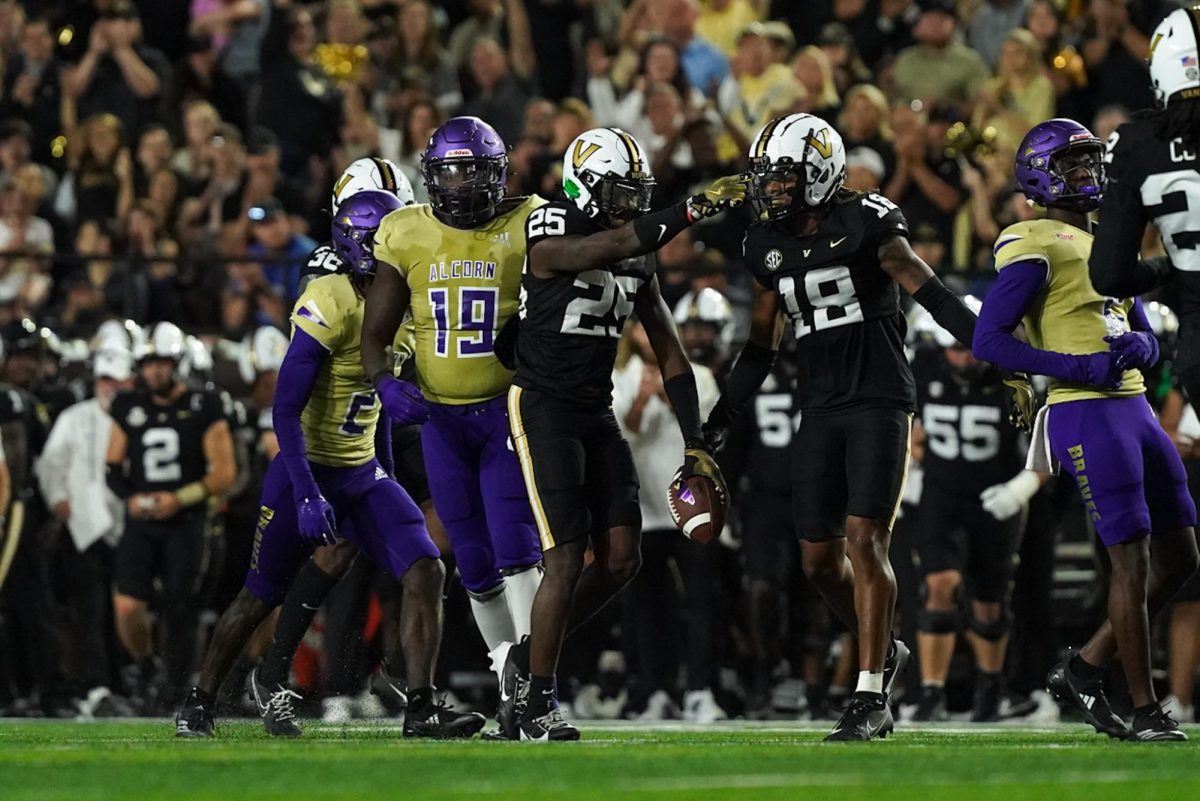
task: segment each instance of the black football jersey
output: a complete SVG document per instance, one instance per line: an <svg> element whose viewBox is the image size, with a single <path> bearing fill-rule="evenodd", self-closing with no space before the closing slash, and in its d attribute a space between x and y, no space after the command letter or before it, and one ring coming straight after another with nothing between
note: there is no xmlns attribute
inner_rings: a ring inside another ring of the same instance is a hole
<svg viewBox="0 0 1200 801"><path fill-rule="evenodd" d="M345 263L335 251L331 243L323 243L313 250L303 268L301 272L298 292L303 293L305 287L313 279L327 275L345 272Z"/></svg>
<svg viewBox="0 0 1200 801"><path fill-rule="evenodd" d="M203 449L203 436L212 424L227 419L226 410L218 394L206 390L188 389L170 406L156 404L148 391L138 389L118 395L113 402L109 415L127 436L128 474L134 493L171 491L203 478L208 470Z"/></svg>
<svg viewBox="0 0 1200 801"><path fill-rule="evenodd" d="M31 392L6 383L0 383L0 426L11 426L15 436L23 441L13 443L5 442L5 454L14 484L14 498L28 500L31 494L34 480L33 462L36 455L40 453L47 439L52 422L43 403ZM15 463L20 458L22 463Z"/></svg>
<svg viewBox="0 0 1200 801"><path fill-rule="evenodd" d="M877 253L881 242L890 235L908 236L902 211L881 195L840 192L814 235L797 236L778 223L756 222L747 231L744 254L747 267L759 283L779 293L797 338L797 402L805 413L831 413L871 406L894 406L912 411L915 403L913 380L903 349L906 325L900 306L898 284L882 269Z"/></svg>
<svg viewBox="0 0 1200 801"><path fill-rule="evenodd" d="M649 256L625 260L609 268L537 278L526 268L522 278L519 336L517 342L514 384L584 405L605 407L611 404L613 370L618 344L625 322L633 312L635 296L654 276L654 259ZM526 222L527 250L531 251L541 240L556 236L588 235L602 230L598 224L570 203L554 201L532 212Z"/></svg>
<svg viewBox="0 0 1200 801"><path fill-rule="evenodd" d="M1019 433L1007 422L1008 406L1000 373L989 366L969 373L959 372L951 366L939 348L923 347L915 355L912 367L916 382L920 420L926 434L925 453L922 463L924 481L975 498L986 488L1014 477L1024 466L1023 443Z"/></svg>
<svg viewBox="0 0 1200 801"><path fill-rule="evenodd" d="M1112 252L1118 229L1125 225L1136 226L1138 239L1146 223L1154 223L1161 234L1164 247L1174 269L1173 280L1164 299L1180 318L1181 333L1176 365L1180 371L1200 363L1200 146L1186 145L1182 139L1164 141L1156 135L1157 120L1150 117L1135 119L1121 126L1108 142L1108 180L1094 247L1094 253Z"/></svg>

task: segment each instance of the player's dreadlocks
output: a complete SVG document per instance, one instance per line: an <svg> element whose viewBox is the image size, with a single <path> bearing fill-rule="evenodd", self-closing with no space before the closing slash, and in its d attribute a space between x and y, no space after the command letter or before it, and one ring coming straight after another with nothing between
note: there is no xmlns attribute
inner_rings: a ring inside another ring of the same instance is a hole
<svg viewBox="0 0 1200 801"><path fill-rule="evenodd" d="M1133 117L1150 120L1154 123L1156 138L1167 142L1181 137L1187 145L1200 145L1200 98L1190 98L1173 102L1164 109L1150 109L1137 112Z"/></svg>

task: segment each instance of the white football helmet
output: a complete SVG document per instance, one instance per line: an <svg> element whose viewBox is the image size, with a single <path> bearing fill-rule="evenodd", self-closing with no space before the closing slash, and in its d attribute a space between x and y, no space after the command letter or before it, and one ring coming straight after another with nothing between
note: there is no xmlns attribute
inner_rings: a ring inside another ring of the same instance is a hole
<svg viewBox="0 0 1200 801"><path fill-rule="evenodd" d="M630 219L649 211L655 183L645 151L631 135L617 128L595 128L582 133L569 145L563 159L563 189L568 198L583 212L607 226L617 221Z"/></svg>
<svg viewBox="0 0 1200 801"><path fill-rule="evenodd" d="M1175 100L1200 99L1200 54L1198 50L1198 38L1200 34L1200 4L1194 4L1188 7L1177 9L1165 17L1156 28L1151 38L1148 64L1152 85L1159 107L1165 107Z"/></svg>
<svg viewBox="0 0 1200 801"><path fill-rule="evenodd" d="M391 161L383 158L368 157L359 159L350 164L335 183L331 200L331 212L336 214L341 203L347 198L362 191L371 190L383 191L396 196L403 205L412 205L415 201L414 190L407 176Z"/></svg>
<svg viewBox="0 0 1200 801"><path fill-rule="evenodd" d="M238 366L241 379L248 385L253 383L257 376L265 372L278 371L282 363L289 344L288 337L275 327L261 327L245 337L242 341L238 358Z"/></svg>
<svg viewBox="0 0 1200 801"><path fill-rule="evenodd" d="M145 332L141 326L131 320L125 319L110 319L100 324L92 340L92 349L97 351L108 348L115 348L128 350L131 354L138 354L145 348L147 341Z"/></svg>
<svg viewBox="0 0 1200 801"><path fill-rule="evenodd" d="M710 287L705 287L696 292L689 291L678 302L674 310L675 323L679 326L689 322L701 322L710 324L722 330L732 321L732 306L721 292Z"/></svg>
<svg viewBox="0 0 1200 801"><path fill-rule="evenodd" d="M754 139L749 152L752 180L748 188L749 199L760 220L777 220L806 209L816 209L828 203L844 183L846 174L846 150L842 139L832 125L817 116L799 113L775 118L766 124Z"/></svg>
<svg viewBox="0 0 1200 801"><path fill-rule="evenodd" d="M200 339L191 335L186 335L186 356L180 365L180 372L184 379L194 375L205 376L213 371L214 363L213 357L207 345Z"/></svg>
<svg viewBox="0 0 1200 801"><path fill-rule="evenodd" d="M960 345L954 335L935 321L932 314L922 308L910 323L909 341L914 344L921 342L931 342L942 348L952 348ZM964 303L977 317L982 307L982 301L971 295L965 295L962 299ZM961 347L970 347L970 343L963 343Z"/></svg>
<svg viewBox="0 0 1200 801"><path fill-rule="evenodd" d="M159 322L152 327L146 341L136 354L138 361L151 358L171 359L178 364L182 363L188 351L187 339L182 330L171 322Z"/></svg>

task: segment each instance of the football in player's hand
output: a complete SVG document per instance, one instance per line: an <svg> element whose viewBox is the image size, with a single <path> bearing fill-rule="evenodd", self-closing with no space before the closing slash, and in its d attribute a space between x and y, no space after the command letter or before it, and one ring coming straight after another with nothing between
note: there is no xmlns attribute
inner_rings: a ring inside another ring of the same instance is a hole
<svg viewBox="0 0 1200 801"><path fill-rule="evenodd" d="M718 537L725 524L727 509L727 500L712 479L705 476L692 476L685 480L681 478L682 471L677 471L667 490L667 499L672 518L678 528L692 540L702 543L709 543Z"/></svg>

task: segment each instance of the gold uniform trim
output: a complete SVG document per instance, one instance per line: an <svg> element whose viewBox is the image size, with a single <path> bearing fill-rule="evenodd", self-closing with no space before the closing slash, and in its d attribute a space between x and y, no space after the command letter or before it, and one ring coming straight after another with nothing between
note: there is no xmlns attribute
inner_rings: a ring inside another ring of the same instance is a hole
<svg viewBox="0 0 1200 801"><path fill-rule="evenodd" d="M898 516L904 495L905 487L907 483L911 462L912 442L913 414L907 414L908 430L906 441L906 449L904 469L893 511L888 524L889 531L893 529L896 520Z"/></svg>
<svg viewBox="0 0 1200 801"><path fill-rule="evenodd" d="M381 175L383 183L383 189L390 192L395 192L397 185L396 178L392 169L382 158L373 158L374 161Z"/></svg>
<svg viewBox="0 0 1200 801"><path fill-rule="evenodd" d="M631 168L634 173L639 173L643 172L643 162L640 150L635 140L627 132L614 128L612 130L622 141L625 145L628 151L631 164Z"/></svg>
<svg viewBox="0 0 1200 801"><path fill-rule="evenodd" d="M532 458L521 416L520 403L522 388L515 386L510 386L507 400L510 425L514 445L522 471L538 530L540 544L543 551L549 550L556 546L537 488Z"/></svg>
<svg viewBox="0 0 1200 801"><path fill-rule="evenodd" d="M760 134L755 150L754 157L759 158L763 157L768 143L775 130L779 125L783 121L784 117L777 117L769 122L764 128Z"/></svg>

